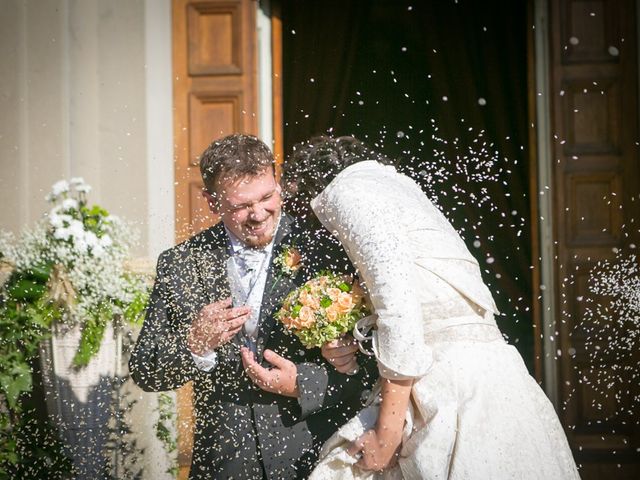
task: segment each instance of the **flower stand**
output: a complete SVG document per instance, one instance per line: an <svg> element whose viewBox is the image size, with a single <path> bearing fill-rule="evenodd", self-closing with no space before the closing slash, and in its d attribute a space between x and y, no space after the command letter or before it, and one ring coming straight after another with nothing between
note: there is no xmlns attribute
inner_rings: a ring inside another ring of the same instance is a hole
<svg viewBox="0 0 640 480"><path fill-rule="evenodd" d="M58 428L62 439L66 446L67 452L78 472L77 479L91 479L102 478L108 465L105 448L108 437L108 427L114 379L119 370L120 358L120 343L115 337L111 322L107 327L99 351L86 368L77 369L73 366L72 361L79 345L81 333L81 325L54 324L51 338L40 346L40 354L43 384L49 416Z"/></svg>

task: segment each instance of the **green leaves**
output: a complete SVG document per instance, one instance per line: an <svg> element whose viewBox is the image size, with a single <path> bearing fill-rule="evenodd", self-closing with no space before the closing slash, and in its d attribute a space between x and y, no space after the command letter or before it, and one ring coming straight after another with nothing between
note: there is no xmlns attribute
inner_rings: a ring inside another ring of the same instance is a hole
<svg viewBox="0 0 640 480"><path fill-rule="evenodd" d="M26 275L31 278L35 281L39 283L44 285L49 279L52 269L52 264L42 264L40 265L31 266L26 272Z"/></svg>
<svg viewBox="0 0 640 480"><path fill-rule="evenodd" d="M19 398L22 393L31 391L32 387L32 373L30 367L25 363L21 361L12 361L8 369L0 374L0 386L10 408L15 410Z"/></svg>
<svg viewBox="0 0 640 480"><path fill-rule="evenodd" d="M22 272L14 273L8 282L7 289L8 294L14 301L29 302L33 302L42 297L46 290L46 285L51 273L52 267L47 264L33 266Z"/></svg>
<svg viewBox="0 0 640 480"><path fill-rule="evenodd" d="M341 336L341 335L352 331L358 319L362 317L362 313L354 310L352 314L334 322L324 324L316 328L308 329L303 329L295 331L295 335L300 339L302 344L307 348L320 347L324 344Z"/></svg>
<svg viewBox="0 0 640 480"><path fill-rule="evenodd" d="M103 228L108 222L107 218L110 214L105 209L97 205L94 205L90 208L83 206L80 208L80 212L82 221L87 230L91 231L96 234L99 238L104 234Z"/></svg>
<svg viewBox="0 0 640 480"><path fill-rule="evenodd" d="M171 396L165 393L158 394L158 419L155 424L156 438L162 442L164 450L172 459L171 464L166 471L175 478L179 472L177 461L172 454L177 450L177 441L175 437L176 423L174 402Z"/></svg>
<svg viewBox="0 0 640 480"><path fill-rule="evenodd" d="M11 298L17 301L33 301L39 299L44 294L46 287L31 280L23 278L19 278L8 290L8 293Z"/></svg>
<svg viewBox="0 0 640 480"><path fill-rule="evenodd" d="M77 368L86 367L99 350L106 328L107 324L111 319L113 315L111 304L102 303L92 317L86 320L82 331L80 343L77 351L73 359L73 365Z"/></svg>
<svg viewBox="0 0 640 480"><path fill-rule="evenodd" d="M126 322L132 325L141 325L144 319L144 313L148 303L149 295L148 289L140 289L133 285L132 288L134 292L133 298L129 304L124 307L123 311L123 315Z"/></svg>
<svg viewBox="0 0 640 480"><path fill-rule="evenodd" d="M60 311L43 297L51 270L51 266L41 265L13 275L6 286L7 297L0 307L0 390L4 396L10 411L20 412L20 397L32 390L32 373L30 363L37 354L40 343L50 335L50 324L61 315Z"/></svg>
<svg viewBox="0 0 640 480"><path fill-rule="evenodd" d="M329 307L333 303L330 297L326 296L325 296L321 299L320 304L321 308L325 308Z"/></svg>

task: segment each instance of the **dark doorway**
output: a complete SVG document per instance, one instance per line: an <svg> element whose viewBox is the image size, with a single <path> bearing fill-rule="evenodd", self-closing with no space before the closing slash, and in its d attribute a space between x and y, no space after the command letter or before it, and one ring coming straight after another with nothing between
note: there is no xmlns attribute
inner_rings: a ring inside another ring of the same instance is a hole
<svg viewBox="0 0 640 480"><path fill-rule="evenodd" d="M282 0L284 116L284 152L289 153L294 144L316 134L354 135L397 160L398 168L414 177L463 235L471 252L476 256L502 313L498 320L502 330L522 354L531 371L533 367L531 252L527 110L527 2L453 0L421 1L384 0L316 1Z"/></svg>

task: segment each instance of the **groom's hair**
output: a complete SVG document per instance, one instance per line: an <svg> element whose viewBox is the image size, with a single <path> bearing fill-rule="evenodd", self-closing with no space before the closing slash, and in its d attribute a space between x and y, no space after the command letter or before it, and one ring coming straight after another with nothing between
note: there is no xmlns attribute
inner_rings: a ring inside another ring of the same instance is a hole
<svg viewBox="0 0 640 480"><path fill-rule="evenodd" d="M274 164L274 157L268 146L255 136L240 134L233 134L220 139L213 141L201 155L199 165L202 178L206 188L210 194L215 195L216 182L221 178L232 179L258 175Z"/></svg>
<svg viewBox="0 0 640 480"><path fill-rule="evenodd" d="M298 215L306 215L309 211L309 203L316 196L334 179L336 175L349 166L364 160L375 160L384 164L392 163L386 156L372 149L356 138L352 136L331 137L327 136L317 136L295 145L291 154L285 163L282 176L282 182L287 204L287 210Z"/></svg>

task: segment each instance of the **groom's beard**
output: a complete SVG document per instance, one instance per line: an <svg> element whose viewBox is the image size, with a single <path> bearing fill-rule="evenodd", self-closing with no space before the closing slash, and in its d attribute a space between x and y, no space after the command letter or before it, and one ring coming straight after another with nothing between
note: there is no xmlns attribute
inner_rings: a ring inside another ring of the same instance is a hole
<svg viewBox="0 0 640 480"><path fill-rule="evenodd" d="M280 211L271 214L264 220L260 222L249 221L242 226L243 238L242 240L249 246L257 248L263 248L272 242L277 228L280 215Z"/></svg>
<svg viewBox="0 0 640 480"><path fill-rule="evenodd" d="M244 242L249 246L257 248L262 248L266 246L271 243L274 237L275 233L276 225L273 225L269 231L263 234L259 235L249 235L244 238Z"/></svg>

